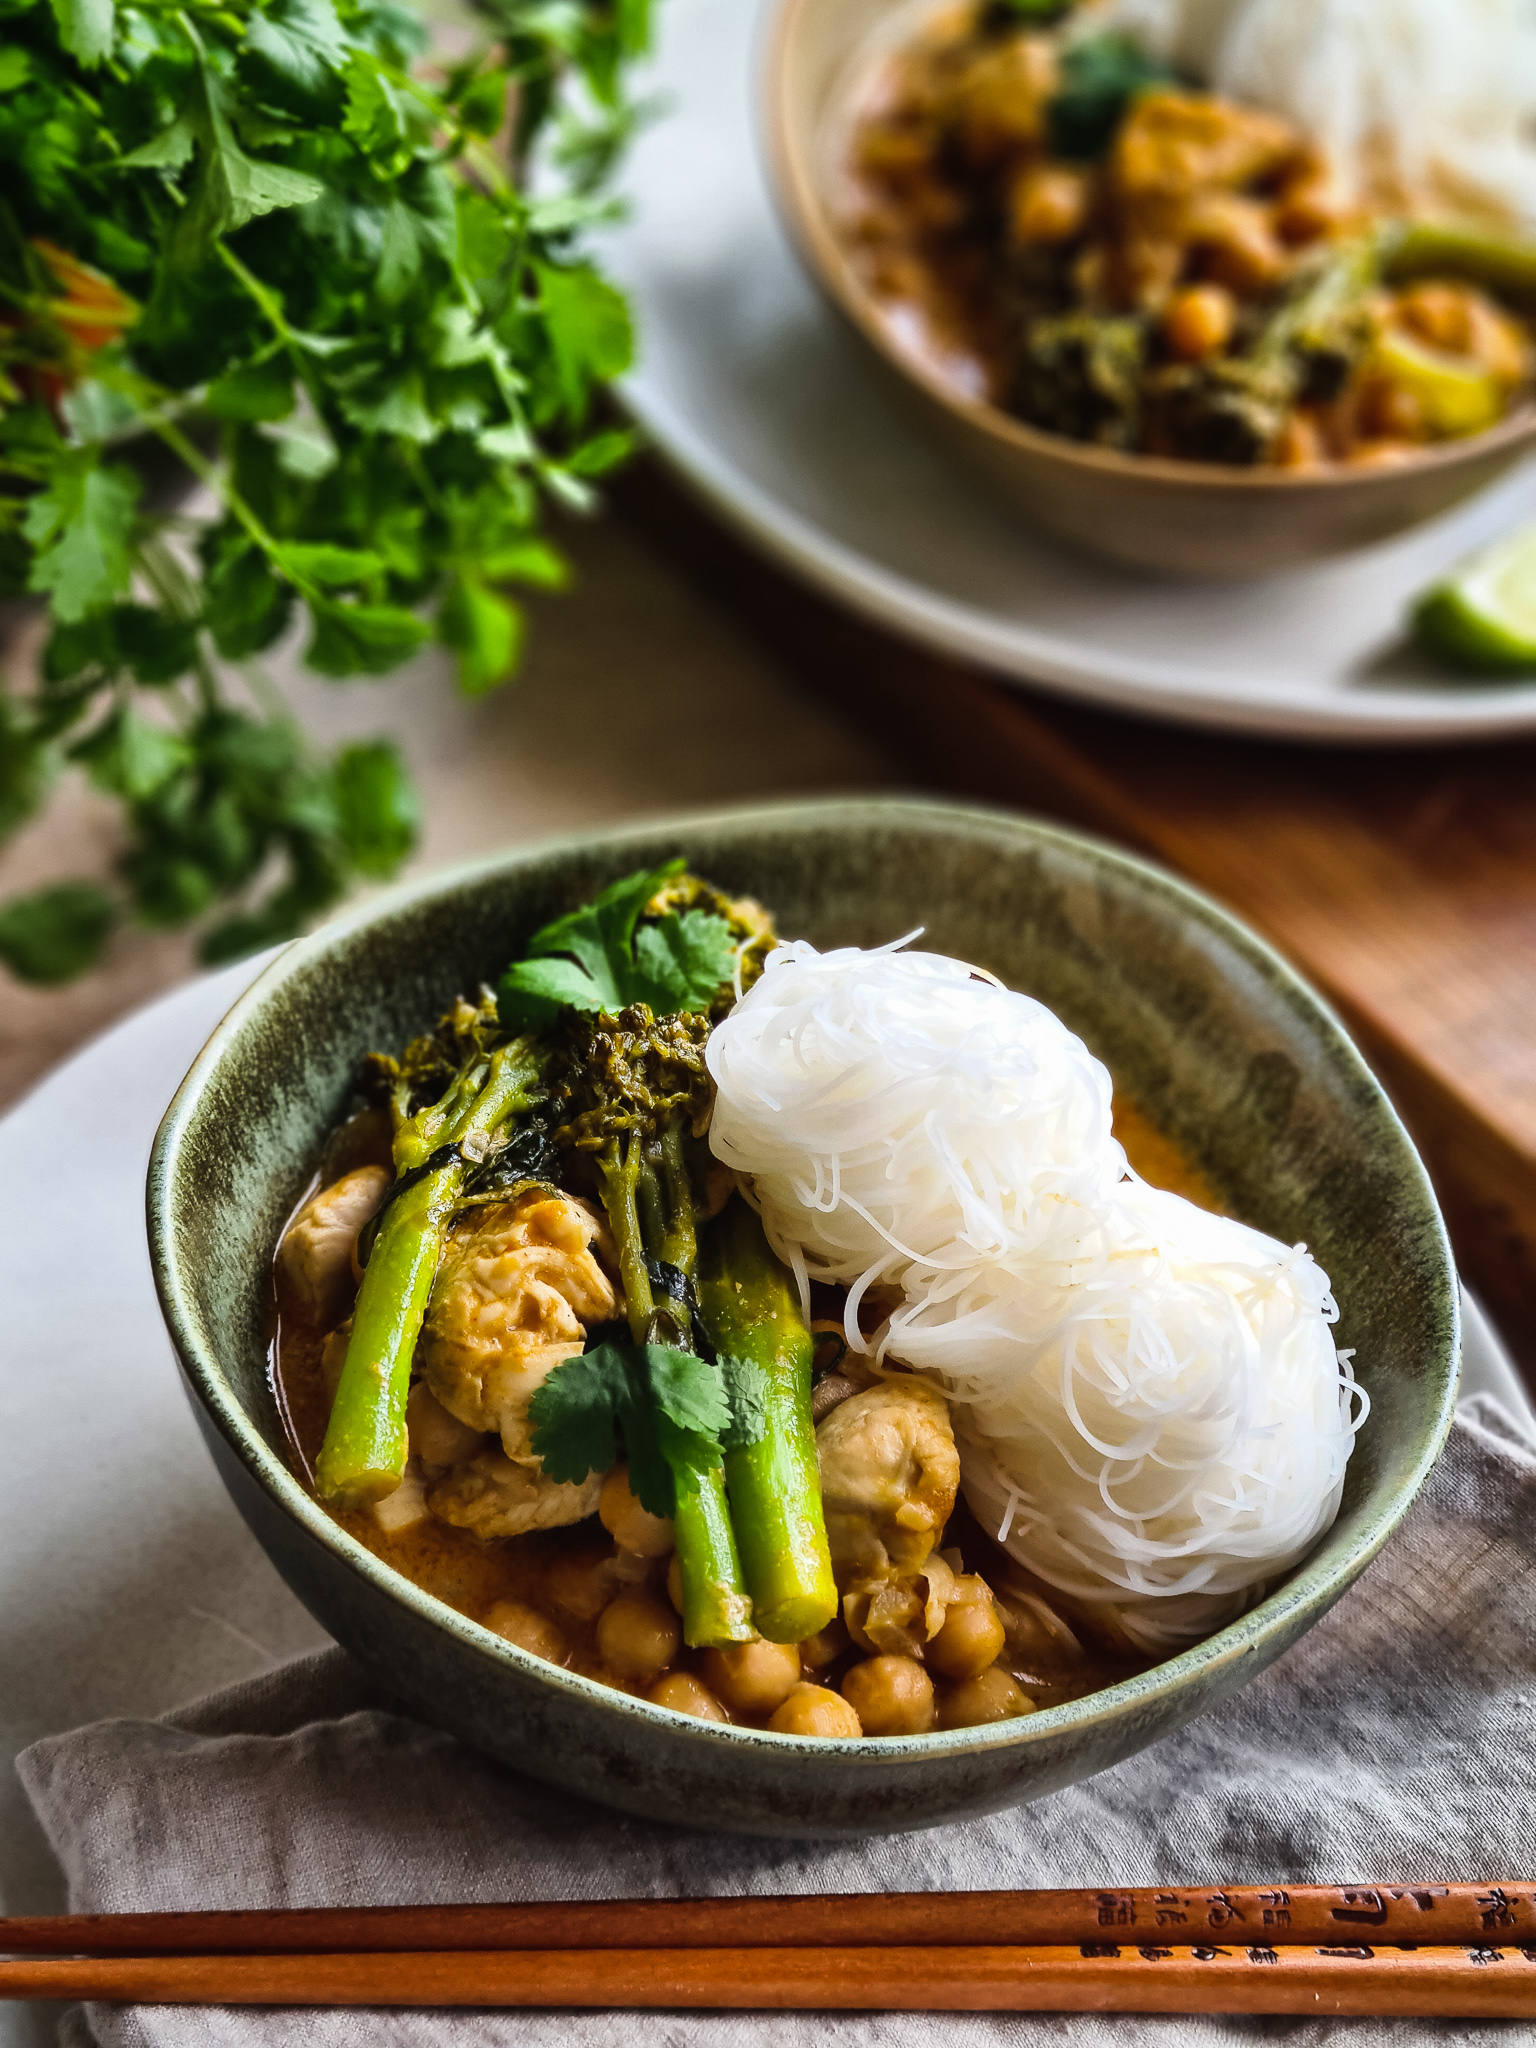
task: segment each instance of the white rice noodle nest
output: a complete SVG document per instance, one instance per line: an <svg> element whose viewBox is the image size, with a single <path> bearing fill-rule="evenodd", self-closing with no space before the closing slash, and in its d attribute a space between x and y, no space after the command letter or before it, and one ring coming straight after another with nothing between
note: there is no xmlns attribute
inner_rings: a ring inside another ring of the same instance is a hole
<svg viewBox="0 0 1536 2048"><path fill-rule="evenodd" d="M1230 1621L1304 1555L1336 1516L1347 1459L1368 1404L1330 1330L1337 1316L1327 1277L1307 1253L1135 1180L1112 1133L1110 1075L1048 1008L958 961L899 948L870 951L783 945L706 1047L717 1090L709 1142L760 1209L770 1241L799 1277L848 1285L848 1342L931 1375L950 1393L969 1503L1022 1565L1067 1596L1110 1608L1128 1635L1149 1650L1168 1650ZM874 1283L900 1286L900 1300L871 1341L858 1328L859 1299Z"/></svg>
<svg viewBox="0 0 1536 2048"><path fill-rule="evenodd" d="M1061 1276L994 1269L973 1274L964 1288L906 1300L881 1335L884 1350L939 1378L954 1399L965 1495L981 1521L1035 1576L1075 1599L1107 1606L1131 1639L1147 1650L1171 1650L1232 1621L1303 1557L1336 1517L1348 1457L1369 1402L1331 1336L1337 1313L1326 1275L1307 1252L1133 1180L1098 1219L1087 1219L1066 1308Z"/></svg>
<svg viewBox="0 0 1536 2048"><path fill-rule="evenodd" d="M849 1286L848 1341L863 1350L856 1317L863 1292L876 1281L897 1281L912 1262L961 1274L982 1261L1049 1256L1063 1218L1106 1195L1125 1173L1124 1155L1111 1130L1111 1081L1106 1069L1048 1008L958 960L902 949L900 942L877 950L849 948L823 953L800 941L770 954L760 979L707 1041L706 1059L717 1089L709 1132L714 1155L745 1176L773 1247L805 1284L808 1277Z"/></svg>

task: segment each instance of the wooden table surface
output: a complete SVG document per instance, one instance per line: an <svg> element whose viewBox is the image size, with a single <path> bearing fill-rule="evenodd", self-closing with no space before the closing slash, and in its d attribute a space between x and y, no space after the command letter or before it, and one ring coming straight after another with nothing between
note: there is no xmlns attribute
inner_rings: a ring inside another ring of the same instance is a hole
<svg viewBox="0 0 1536 2048"><path fill-rule="evenodd" d="M794 582L707 516L652 462L640 463L616 487L613 518L570 535L581 581L575 594L541 607L529 662L517 687L474 706L455 697L444 658L431 651L395 682L334 687L275 664L295 710L329 739L387 729L399 735L423 786L429 820L415 873L523 838L692 804L845 787L937 788L1013 804L1073 822L1161 859L1254 922L1332 999L1357 1034L1424 1150L1444 1202L1462 1267L1536 1382L1536 788L1536 744L1424 751L1323 750L1231 740L1075 708L901 643ZM184 939L123 934L100 969L71 991L25 991L0 978L0 1105L92 1031L195 967ZM0 896L67 873L105 873L115 853L114 820L90 798L72 792L0 854ZM28 664L36 636L24 626L8 652L12 673Z"/></svg>

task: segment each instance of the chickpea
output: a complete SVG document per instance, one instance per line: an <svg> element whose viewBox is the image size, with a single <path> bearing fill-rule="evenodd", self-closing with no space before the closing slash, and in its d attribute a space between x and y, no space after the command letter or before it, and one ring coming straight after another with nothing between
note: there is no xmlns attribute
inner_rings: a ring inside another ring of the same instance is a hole
<svg viewBox="0 0 1536 2048"><path fill-rule="evenodd" d="M1088 209L1088 185L1082 172L1054 164L1036 164L1025 171L1014 184L1008 196L1009 230L1015 244L1061 244L1075 239L1085 227Z"/></svg>
<svg viewBox="0 0 1536 2048"><path fill-rule="evenodd" d="M1469 322L1469 354L1502 384L1512 386L1520 383L1529 374L1530 348L1525 332L1515 320L1479 294L1473 296Z"/></svg>
<svg viewBox="0 0 1536 2048"><path fill-rule="evenodd" d="M795 1685L773 1714L768 1724L770 1731L826 1740L846 1740L858 1738L863 1732L857 1712L847 1700L828 1688L805 1682Z"/></svg>
<svg viewBox="0 0 1536 2048"><path fill-rule="evenodd" d="M1398 306L1404 325L1420 339L1435 348L1454 354L1466 354L1470 349L1472 324L1469 299L1466 292L1451 284L1427 281L1413 286L1400 295Z"/></svg>
<svg viewBox="0 0 1536 2048"><path fill-rule="evenodd" d="M1221 351L1231 338L1236 322L1236 303L1231 293L1219 284L1198 284L1176 291L1169 300L1162 317L1162 334L1171 354L1183 361L1196 361Z"/></svg>
<svg viewBox="0 0 1536 2048"><path fill-rule="evenodd" d="M1427 438L1423 407L1415 393L1405 385L1384 376L1368 381L1359 396L1358 415L1360 429L1367 438L1416 441Z"/></svg>
<svg viewBox="0 0 1536 2048"><path fill-rule="evenodd" d="M891 1736L926 1732L935 1726L934 1686L923 1667L914 1658L884 1654L855 1665L843 1679L843 1696L852 1706L866 1735Z"/></svg>
<svg viewBox="0 0 1536 2048"><path fill-rule="evenodd" d="M1272 458L1278 466L1290 468L1309 468L1325 460L1326 450L1323 435L1316 417L1305 410L1293 408L1287 415L1276 441Z"/></svg>
<svg viewBox="0 0 1536 2048"><path fill-rule="evenodd" d="M703 1676L727 1706L736 1711L751 1714L769 1713L778 1708L801 1678L801 1660L798 1646L759 1640L705 1652L702 1662Z"/></svg>
<svg viewBox="0 0 1536 2048"><path fill-rule="evenodd" d="M726 1723L731 1718L718 1698L696 1678L686 1672L674 1671L665 1674L652 1685L646 1694L647 1700L677 1713L713 1722Z"/></svg>
<svg viewBox="0 0 1536 2048"><path fill-rule="evenodd" d="M564 1635L555 1623L537 1609L523 1602L505 1600L494 1603L484 1615L483 1626L510 1643L539 1658L558 1664L563 1663L568 1652Z"/></svg>
<svg viewBox="0 0 1536 2048"><path fill-rule="evenodd" d="M594 1621L612 1599L617 1583L614 1556L594 1548L584 1547L578 1550L563 1551L549 1562L544 1579L544 1588L553 1602L578 1621Z"/></svg>
<svg viewBox="0 0 1536 2048"><path fill-rule="evenodd" d="M992 1665L1004 1647L1005 1632L989 1587L978 1576L958 1579L956 1597L948 1609L942 1627L926 1648L925 1662L943 1677L961 1680L974 1677Z"/></svg>
<svg viewBox="0 0 1536 2048"><path fill-rule="evenodd" d="M675 1550L674 1525L670 1519L652 1515L630 1490L627 1463L621 1462L614 1467L605 1480L598 1504L599 1519L620 1548L646 1558L662 1557Z"/></svg>
<svg viewBox="0 0 1536 2048"><path fill-rule="evenodd" d="M1416 444L1386 437L1357 441L1350 449L1345 459L1352 466L1364 468L1389 468L1398 466L1415 456L1418 451Z"/></svg>
<svg viewBox="0 0 1536 2048"><path fill-rule="evenodd" d="M947 1689L938 1706L937 1725L944 1730L982 1726L1034 1712L1035 1706L1010 1673L997 1665Z"/></svg>
<svg viewBox="0 0 1536 2048"><path fill-rule="evenodd" d="M1275 225L1282 238L1290 244L1305 244L1334 233L1346 223L1351 209L1349 200L1324 172L1310 171L1285 185L1280 194L1276 208Z"/></svg>
<svg viewBox="0 0 1536 2048"><path fill-rule="evenodd" d="M666 1575L666 1591L672 1606L680 1616L683 1611L683 1597L681 1568L679 1560L675 1552L669 1562Z"/></svg>
<svg viewBox="0 0 1536 2048"><path fill-rule="evenodd" d="M636 1591L621 1593L605 1607L596 1624L597 1648L605 1664L622 1679L644 1681L657 1677L675 1657L681 1640L678 1618L651 1594Z"/></svg>
<svg viewBox="0 0 1536 2048"><path fill-rule="evenodd" d="M802 1666L809 1670L821 1669L831 1664L849 1645L849 1634L842 1621L835 1616L824 1628L815 1635L804 1640L798 1645Z"/></svg>

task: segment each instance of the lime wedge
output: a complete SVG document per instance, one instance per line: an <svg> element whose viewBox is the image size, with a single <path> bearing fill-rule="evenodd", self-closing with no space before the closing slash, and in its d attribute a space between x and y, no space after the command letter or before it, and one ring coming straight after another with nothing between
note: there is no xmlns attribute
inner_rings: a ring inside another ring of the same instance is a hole
<svg viewBox="0 0 1536 2048"><path fill-rule="evenodd" d="M1427 590L1414 607L1412 625L1422 645L1451 662L1468 668L1508 674L1536 672L1536 524L1529 524L1467 559L1445 580Z"/></svg>

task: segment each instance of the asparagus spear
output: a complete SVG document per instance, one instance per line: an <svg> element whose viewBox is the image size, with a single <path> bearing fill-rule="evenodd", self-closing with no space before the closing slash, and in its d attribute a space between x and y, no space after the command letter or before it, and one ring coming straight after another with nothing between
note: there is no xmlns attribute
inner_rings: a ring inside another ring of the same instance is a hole
<svg viewBox="0 0 1536 2048"><path fill-rule="evenodd" d="M1536 300L1536 238L1472 222L1449 220L1389 223L1378 235L1383 274L1394 285L1425 277L1463 278L1528 311Z"/></svg>
<svg viewBox="0 0 1536 2048"><path fill-rule="evenodd" d="M665 1343L692 1350L692 1329L686 1308L665 1297L659 1302L652 1283L650 1259L663 1260L688 1282L697 1259L692 1192L682 1165L680 1124L671 1124L657 1146L664 1173L659 1176L638 1133L611 1138L596 1157L605 1205L616 1240L631 1333L636 1344ZM691 1647L717 1647L753 1638L752 1605L746 1593L721 1467L704 1471L668 1458L676 1495L673 1519L682 1589L684 1638Z"/></svg>
<svg viewBox="0 0 1536 2048"><path fill-rule="evenodd" d="M811 1411L811 1342L789 1273L772 1254L757 1215L737 1195L708 1230L701 1253L698 1287L704 1325L719 1356L757 1368L763 1388L764 1433L758 1442L725 1452L725 1479L757 1630L770 1641L797 1642L818 1632L839 1608L822 1511L817 1451Z"/></svg>
<svg viewBox="0 0 1536 2048"><path fill-rule="evenodd" d="M399 1190L386 1211L364 1271L342 1373L316 1469L316 1486L323 1499L358 1506L388 1494L401 1482L408 1451L405 1412L413 1354L437 1270L447 1228L477 1145L535 1099L544 1060L526 1036L466 1065L438 1102L398 1122L393 1145Z"/></svg>

